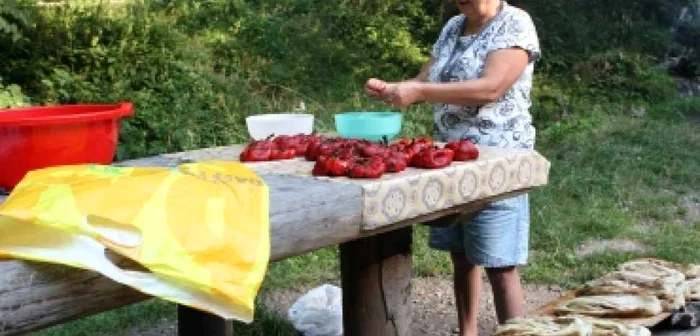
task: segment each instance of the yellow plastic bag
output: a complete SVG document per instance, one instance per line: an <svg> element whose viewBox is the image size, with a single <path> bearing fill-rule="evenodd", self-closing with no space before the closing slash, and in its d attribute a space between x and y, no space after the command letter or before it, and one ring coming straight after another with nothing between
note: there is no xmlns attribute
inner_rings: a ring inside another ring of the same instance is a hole
<svg viewBox="0 0 700 336"><path fill-rule="evenodd" d="M177 169L155 168L123 168L95 165L55 167L29 173L0 208L0 255L63 264L96 271L116 281L151 295L214 313L225 318L248 322L253 320L254 301L265 274L270 254L269 215L269 191L263 181L244 165L234 162L204 162L181 165ZM105 256L107 248L144 266L149 272L120 269Z"/></svg>

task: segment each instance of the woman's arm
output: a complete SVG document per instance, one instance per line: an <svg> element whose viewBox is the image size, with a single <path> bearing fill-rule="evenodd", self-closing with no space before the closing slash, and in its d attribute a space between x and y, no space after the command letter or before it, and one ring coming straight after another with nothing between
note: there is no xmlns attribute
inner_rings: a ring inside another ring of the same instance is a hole
<svg viewBox="0 0 700 336"><path fill-rule="evenodd" d="M414 103L422 101L434 103L441 103L465 106L481 106L496 101L506 93L524 72L529 60L528 52L518 48L512 48L492 52L487 59L483 76L477 79L450 83L429 83L417 81L410 81L395 83L382 82L385 86L383 91L377 91L379 96L399 107L405 107Z"/></svg>

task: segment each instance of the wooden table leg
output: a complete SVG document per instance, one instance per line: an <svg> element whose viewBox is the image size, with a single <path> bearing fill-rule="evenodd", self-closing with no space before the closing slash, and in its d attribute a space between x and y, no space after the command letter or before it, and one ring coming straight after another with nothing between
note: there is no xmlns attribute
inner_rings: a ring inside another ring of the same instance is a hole
<svg viewBox="0 0 700 336"><path fill-rule="evenodd" d="M234 336L233 327L233 322L225 320L220 317L195 309L180 305L178 305L178 336Z"/></svg>
<svg viewBox="0 0 700 336"><path fill-rule="evenodd" d="M411 249L412 239L412 228L408 227L386 233L342 244L340 248L342 281L344 336L378 335L387 336L407 336L411 334L411 325L412 303L411 295L412 261Z"/></svg>

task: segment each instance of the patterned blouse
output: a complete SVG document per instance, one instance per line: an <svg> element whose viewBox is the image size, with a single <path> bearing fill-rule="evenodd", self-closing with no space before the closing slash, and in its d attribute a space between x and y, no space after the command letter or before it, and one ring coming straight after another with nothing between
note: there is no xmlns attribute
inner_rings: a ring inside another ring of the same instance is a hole
<svg viewBox="0 0 700 336"><path fill-rule="evenodd" d="M432 55L436 61L429 71L429 82L453 82L479 78L483 72L488 54L493 51L510 48L520 48L528 52L530 61L524 72L514 85L498 101L482 106L460 106L445 104L434 104L435 138L442 141L449 141L459 139L467 139L477 144L506 148L534 148L535 132L529 110L531 105L530 94L533 76L534 64L540 56L540 48L536 30L531 18L526 12L503 2L502 10L477 34L466 36L461 35L465 27L466 15L459 15L454 17L445 25L439 38L433 47Z"/></svg>

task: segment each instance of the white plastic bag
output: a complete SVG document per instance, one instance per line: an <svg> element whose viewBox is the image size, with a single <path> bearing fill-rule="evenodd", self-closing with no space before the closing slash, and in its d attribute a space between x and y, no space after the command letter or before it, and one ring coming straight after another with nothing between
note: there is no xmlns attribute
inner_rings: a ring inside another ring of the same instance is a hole
<svg viewBox="0 0 700 336"><path fill-rule="evenodd" d="M288 311L288 317L295 328L306 336L341 336L343 333L342 308L342 289L336 286L325 284L310 291L302 296L292 305Z"/></svg>

